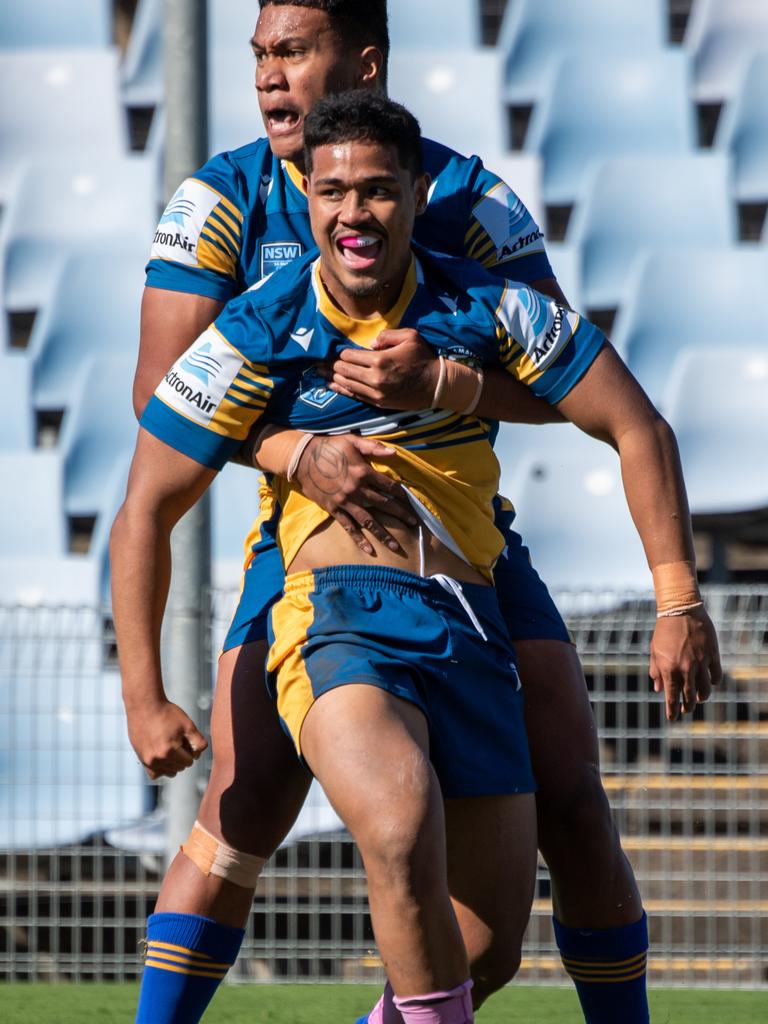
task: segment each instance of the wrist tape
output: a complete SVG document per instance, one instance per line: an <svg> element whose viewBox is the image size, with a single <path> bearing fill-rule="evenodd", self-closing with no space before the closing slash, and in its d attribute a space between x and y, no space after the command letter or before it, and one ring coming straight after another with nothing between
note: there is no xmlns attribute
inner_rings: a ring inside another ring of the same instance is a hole
<svg viewBox="0 0 768 1024"><path fill-rule="evenodd" d="M483 371L474 369L462 363L448 359L443 355L439 355L440 371L432 402L431 408L443 408L464 415L470 415L476 408L481 396L484 380Z"/></svg>
<svg viewBox="0 0 768 1024"><path fill-rule="evenodd" d="M657 565L652 571L657 607L657 617L666 617L686 614L689 611L703 605L697 582L694 564L688 560Z"/></svg>

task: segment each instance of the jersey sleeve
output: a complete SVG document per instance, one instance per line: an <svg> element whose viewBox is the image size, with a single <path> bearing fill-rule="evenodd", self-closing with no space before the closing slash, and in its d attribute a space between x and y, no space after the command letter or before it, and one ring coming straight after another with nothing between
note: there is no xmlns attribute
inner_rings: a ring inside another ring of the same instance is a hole
<svg viewBox="0 0 768 1024"><path fill-rule="evenodd" d="M505 182L485 168L478 159L473 182L473 203L470 220L464 241L465 255L495 274L528 284L555 276L545 250L543 233L522 200Z"/></svg>
<svg viewBox="0 0 768 1024"><path fill-rule="evenodd" d="M147 405L141 420L141 426L160 440L205 466L218 470L239 450L253 425L263 414L275 385L268 364L272 344L268 329L259 321L248 317L236 299L176 362L167 373Z"/></svg>
<svg viewBox="0 0 768 1024"><path fill-rule="evenodd" d="M500 363L508 372L530 388L537 395L553 405L562 400L587 371L606 341L602 332L586 319L535 290L507 281L496 315Z"/></svg>
<svg viewBox="0 0 768 1024"><path fill-rule="evenodd" d="M218 156L202 169L198 175L187 179L181 184L165 209L155 233L147 267L146 284L152 287L206 296L226 303L242 290L238 272L243 241L244 210L237 198L236 171Z"/></svg>

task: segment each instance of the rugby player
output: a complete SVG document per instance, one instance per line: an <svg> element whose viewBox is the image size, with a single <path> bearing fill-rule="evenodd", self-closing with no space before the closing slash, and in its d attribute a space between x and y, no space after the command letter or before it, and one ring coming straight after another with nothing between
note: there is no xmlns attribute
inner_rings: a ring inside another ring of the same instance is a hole
<svg viewBox="0 0 768 1024"><path fill-rule="evenodd" d="M215 159L181 188L164 215L150 265L143 311L142 344L135 393L139 411L168 366L220 311L225 301L311 243L300 170L303 117L323 93L352 85L383 88L387 47L385 4L307 0L288 4L264 2L253 42L257 61L257 89L268 139ZM559 935L579 941L588 929L595 955L610 973L611 963L645 955L645 928L640 901L600 783L594 726L577 657L547 592L529 566L518 536L506 534L511 561L499 588L526 685L526 714L538 784L539 841L551 869ZM253 859L243 873L217 865L206 875L183 853L175 859L163 886L149 934L162 934L163 926L187 928L188 938L216 924L229 934L235 953L250 906L259 864L272 853L293 822L306 792L308 775L296 762L258 683L265 651L265 611L282 586L272 539L273 523L264 515L253 539L242 601L220 662L212 722L213 770L199 820L218 842ZM432 143L425 143L425 162L436 181L426 213L417 223L417 236L438 249L476 256L491 267L561 297L544 254L540 233L517 198L476 160L466 160ZM159 708L128 708L132 739L153 778L182 770L206 742L182 710L163 702ZM361 499L377 504L384 493L390 512L399 512L388 478L353 461L356 452L381 452L361 438L318 439L299 466L298 478L311 494L312 451L335 445L348 472L342 488L353 488L345 499L326 494L325 501L348 527L374 524ZM488 907L457 907L477 973L475 995L494 988L510 969L506 956L494 959ZM179 973L165 980L179 984L168 1000L191 997L201 1013L216 981ZM460 865L481 857L470 828L456 829L450 852L458 879ZM638 997L636 981L629 985L613 970L612 999L629 1021ZM519 418L531 421L555 418L520 389L513 403ZM671 680L681 660L669 641L663 655L666 682ZM490 402L498 383L488 372L481 403ZM670 686L670 704L676 714L677 691ZM153 1010L152 1020L171 1020Z"/></svg>

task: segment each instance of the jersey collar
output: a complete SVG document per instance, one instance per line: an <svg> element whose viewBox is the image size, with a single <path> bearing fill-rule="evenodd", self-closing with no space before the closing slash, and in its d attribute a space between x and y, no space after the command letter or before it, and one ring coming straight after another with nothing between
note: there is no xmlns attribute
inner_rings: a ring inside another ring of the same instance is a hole
<svg viewBox="0 0 768 1024"><path fill-rule="evenodd" d="M303 174L294 163L283 159L282 165L289 180L300 193L306 197L306 193L303 186Z"/></svg>
<svg viewBox="0 0 768 1024"><path fill-rule="evenodd" d="M320 275L320 259L316 261L313 267L312 279L319 312L348 339L361 347L370 348L372 343L383 330L398 328L405 312L416 294L417 286L421 281L421 269L413 253L410 264L400 293L394 305L385 313L370 319L361 320L350 317L338 308L330 297Z"/></svg>

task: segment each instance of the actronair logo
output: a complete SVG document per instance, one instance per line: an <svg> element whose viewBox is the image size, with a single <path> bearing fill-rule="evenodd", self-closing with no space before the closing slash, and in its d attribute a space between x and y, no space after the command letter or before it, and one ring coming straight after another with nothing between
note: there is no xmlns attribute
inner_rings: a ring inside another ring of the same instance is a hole
<svg viewBox="0 0 768 1024"><path fill-rule="evenodd" d="M211 213L221 200L220 195L196 179L187 179L173 196L160 220L153 242L150 259L161 259L194 267L198 265L198 247L203 229Z"/></svg>
<svg viewBox="0 0 768 1024"><path fill-rule="evenodd" d="M213 328L209 328L201 337L174 365L166 375L156 392L158 398L185 417L203 426L208 425L216 413L243 364L243 359Z"/></svg>
<svg viewBox="0 0 768 1024"><path fill-rule="evenodd" d="M165 383L181 397L185 402L194 406L204 414L208 414L214 411L216 404L211 397L200 389L196 390L172 368L164 379Z"/></svg>
<svg viewBox="0 0 768 1024"><path fill-rule="evenodd" d="M188 253L194 253L195 247L189 236L183 234L179 231L173 232L162 231L159 227L154 236L153 244L173 248L178 248Z"/></svg>
<svg viewBox="0 0 768 1024"><path fill-rule="evenodd" d="M503 261L520 252L544 237L542 232L538 229L530 233L522 236L515 241L512 245L506 244L499 249L497 255L498 260Z"/></svg>
<svg viewBox="0 0 768 1024"><path fill-rule="evenodd" d="M561 334L566 314L566 310L561 306L557 306L557 310L555 314L551 325L545 335L541 344L534 347L531 355L535 363L539 365L551 351L556 344Z"/></svg>
<svg viewBox="0 0 768 1024"><path fill-rule="evenodd" d="M203 384L208 385L212 378L216 377L222 368L222 363L211 354L211 341L200 346L184 358L181 363L182 368L190 372L201 380Z"/></svg>

